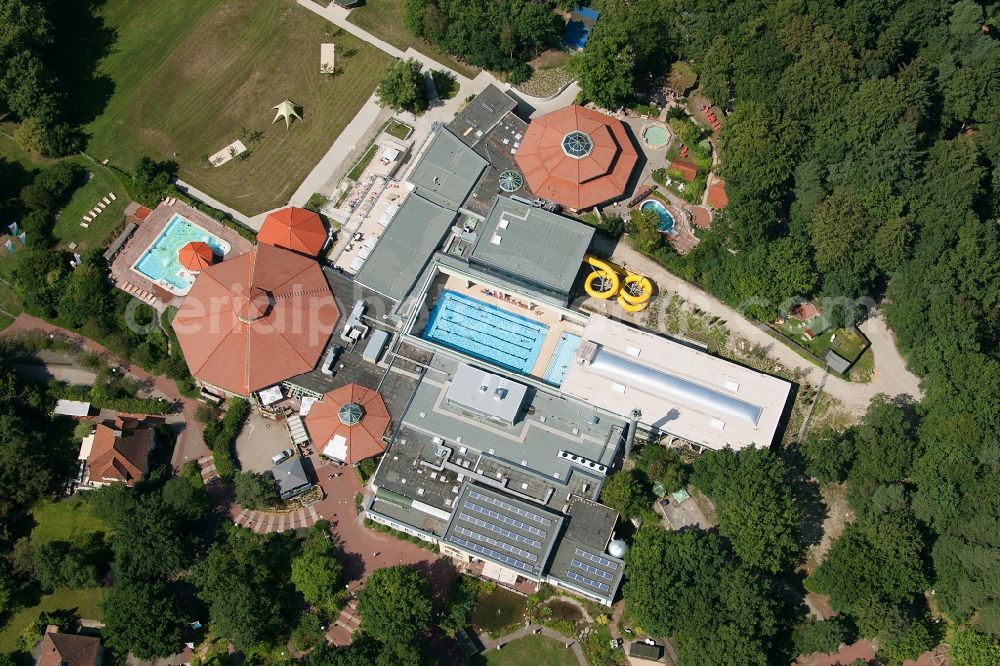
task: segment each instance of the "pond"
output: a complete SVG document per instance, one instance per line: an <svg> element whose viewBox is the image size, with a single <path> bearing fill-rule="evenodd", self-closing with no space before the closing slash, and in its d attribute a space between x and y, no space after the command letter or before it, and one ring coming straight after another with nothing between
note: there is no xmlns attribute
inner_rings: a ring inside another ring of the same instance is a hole
<svg viewBox="0 0 1000 666"><path fill-rule="evenodd" d="M584 618L583 614L579 608L574 604L564 600L556 599L548 602L543 607L551 610L551 614L546 618L555 621L559 621L564 620L574 624L581 622Z"/></svg>
<svg viewBox="0 0 1000 666"><path fill-rule="evenodd" d="M482 594L478 597L476 606L471 615L471 623L481 631L493 632L523 621L525 608L525 597L500 587L497 587L493 592L487 595Z"/></svg>

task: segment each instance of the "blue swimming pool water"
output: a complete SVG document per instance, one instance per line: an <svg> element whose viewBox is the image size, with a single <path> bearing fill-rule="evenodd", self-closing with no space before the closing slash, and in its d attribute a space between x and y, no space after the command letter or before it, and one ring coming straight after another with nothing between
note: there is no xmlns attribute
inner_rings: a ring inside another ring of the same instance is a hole
<svg viewBox="0 0 1000 666"><path fill-rule="evenodd" d="M660 202L653 199L649 199L641 204L641 208L645 210L653 210L658 216L660 220L658 226L658 230L662 233L674 233L675 220L671 214Z"/></svg>
<svg viewBox="0 0 1000 666"><path fill-rule="evenodd" d="M216 255L225 255L231 250L231 245L180 215L175 213L160 233L132 267L138 273L178 294L187 294L194 282L194 277L181 266L178 259L178 250L190 241L201 241L207 243Z"/></svg>
<svg viewBox="0 0 1000 666"><path fill-rule="evenodd" d="M566 375L581 341L581 337L564 331L561 335L545 373L543 379L547 382L556 386L560 386Z"/></svg>
<svg viewBox="0 0 1000 666"><path fill-rule="evenodd" d="M438 300L422 334L423 338L520 373L529 374L539 354L548 327L481 301L476 300L445 289Z"/></svg>

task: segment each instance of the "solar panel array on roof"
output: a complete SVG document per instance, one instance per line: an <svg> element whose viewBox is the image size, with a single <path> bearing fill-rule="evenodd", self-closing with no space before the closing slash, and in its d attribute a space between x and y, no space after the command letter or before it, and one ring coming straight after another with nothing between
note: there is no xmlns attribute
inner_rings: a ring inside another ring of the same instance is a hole
<svg viewBox="0 0 1000 666"><path fill-rule="evenodd" d="M452 516L443 541L504 566L508 566L540 579L554 544L558 538L563 518L559 514L525 503L518 499L481 486L474 486L466 482L455 502Z"/></svg>

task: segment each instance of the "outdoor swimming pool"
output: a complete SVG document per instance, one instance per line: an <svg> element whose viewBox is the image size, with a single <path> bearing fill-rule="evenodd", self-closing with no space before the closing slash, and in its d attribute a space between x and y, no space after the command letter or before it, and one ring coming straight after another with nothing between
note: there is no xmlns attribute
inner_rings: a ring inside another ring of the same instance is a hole
<svg viewBox="0 0 1000 666"><path fill-rule="evenodd" d="M132 269L168 291L178 295L186 295L194 283L195 277L181 266L178 259L178 250L189 242L200 241L207 243L216 255L227 255L231 249L230 244L207 231L179 214L175 213L161 232L133 265Z"/></svg>
<svg viewBox="0 0 1000 666"><path fill-rule="evenodd" d="M665 128L659 125L648 125L643 131L643 137L646 143L652 147L657 148L663 147L667 142L668 137Z"/></svg>
<svg viewBox="0 0 1000 666"><path fill-rule="evenodd" d="M672 234L676 233L674 228L675 224L675 220L669 211L665 208L663 204L654 199L650 199L643 202L640 207L645 210L653 210L658 216L660 221L657 228L662 233L668 233Z"/></svg>
<svg viewBox="0 0 1000 666"><path fill-rule="evenodd" d="M543 377L544 381L559 387L566 375L581 341L581 337L570 333L562 333Z"/></svg>
<svg viewBox="0 0 1000 666"><path fill-rule="evenodd" d="M546 326L491 305L445 289L438 300L422 334L423 338L519 373L530 374L548 330Z"/></svg>

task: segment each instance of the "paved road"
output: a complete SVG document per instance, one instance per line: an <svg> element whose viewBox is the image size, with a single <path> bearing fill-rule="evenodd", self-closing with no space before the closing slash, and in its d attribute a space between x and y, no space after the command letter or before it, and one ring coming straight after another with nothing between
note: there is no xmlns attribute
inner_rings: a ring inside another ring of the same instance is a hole
<svg viewBox="0 0 1000 666"><path fill-rule="evenodd" d="M618 244L613 254L613 260L645 274L655 282L660 290L674 292L702 310L723 318L731 332L766 349L769 355L784 365L802 370L809 382L817 386L826 372L802 357L790 348L767 335L735 310L699 288L671 274L658 264L637 252L624 241ZM904 360L896 348L894 336L887 327L881 314L877 313L859 327L871 340L876 373L870 384L854 383L832 376L827 377L824 391L841 401L845 408L856 414L863 413L874 395L884 393L893 396L904 394L920 399L919 379L906 369Z"/></svg>
<svg viewBox="0 0 1000 666"><path fill-rule="evenodd" d="M120 366L141 382L149 383L153 390L153 394L181 404L182 408L180 413L171 414L166 421L172 424L178 424L180 428L173 454L172 464L176 471L189 459L196 459L209 454L203 440L203 428L194 417L194 412L199 402L181 396L174 382L166 378L152 375L139 367L118 361ZM10 336L20 332L38 330L48 333L59 333L81 342L88 350L100 353L109 353L102 346L74 332L63 329L26 314L22 314L1 334Z"/></svg>

